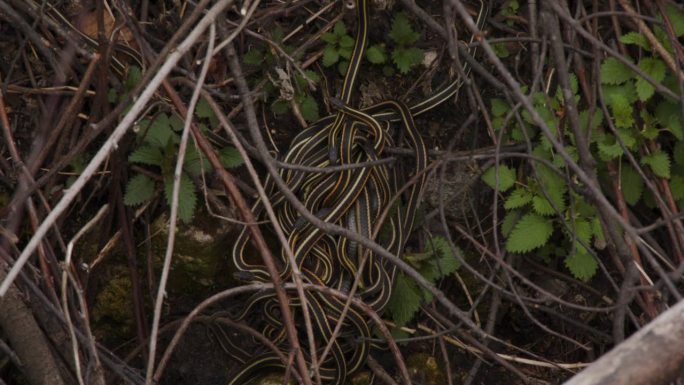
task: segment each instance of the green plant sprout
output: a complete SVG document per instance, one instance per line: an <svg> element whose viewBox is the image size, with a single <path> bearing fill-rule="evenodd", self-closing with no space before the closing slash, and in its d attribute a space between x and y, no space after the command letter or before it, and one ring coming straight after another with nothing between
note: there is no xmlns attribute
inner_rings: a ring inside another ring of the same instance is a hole
<svg viewBox="0 0 684 385"><path fill-rule="evenodd" d="M317 121L319 117L319 107L309 88L308 82L301 73L296 73L293 81L287 79L287 86L282 84L282 80L278 82L273 80L281 78L274 72L278 59L272 50L262 45L254 45L243 57L243 63L251 70L257 73L249 78L256 84L263 83L264 100L271 103L271 112L279 116L291 110L290 97L298 105L303 118L310 123ZM289 54L295 50L290 46L283 44L284 34L281 28L275 27L271 34L271 40L280 46L284 52ZM315 84L321 79L314 71L305 70L304 73L309 80ZM295 95L288 95L288 100L282 97L283 92L278 92L279 88L293 88Z"/></svg>
<svg viewBox="0 0 684 385"><path fill-rule="evenodd" d="M504 130L502 137L505 142L531 144L533 156L540 160L531 163L532 167L501 164L486 170L482 176L484 182L503 196L505 215L500 226L501 233L505 238L507 252L537 256L550 262L559 258L576 278L586 281L595 276L598 266L593 250L600 250L605 244L602 225L597 217L596 209L581 195L567 187L575 182L567 181L565 175L571 175L564 161L556 154L547 138L541 134L528 113L522 112L522 122L509 122L511 109L505 100L491 99L492 124L497 132ZM609 185L613 180L608 173L609 168L619 171L619 184L624 201L631 207L642 205L648 208L656 207L655 199L636 168L640 167L647 177L667 181L672 197L680 210L684 209L684 133L680 118L679 105L655 92L655 87L617 58L607 57L600 64L601 92L610 116L606 117L599 109L593 112L580 107L587 104L580 96L576 77L571 75L571 88L575 101L580 108L580 128L588 133L592 154L596 160L599 180ZM674 92L678 92L677 75L671 72L659 56L653 53L648 38L637 32L628 32L619 41L640 51L636 64L640 71ZM565 105L559 86L554 94L535 93L531 95L536 110L564 143L567 151L577 160L574 134L568 128L564 117ZM672 6L667 6L666 12L677 38L684 36L684 12ZM666 34L659 25L653 30L660 44L672 53L672 49ZM632 164L626 156L626 152L636 160L638 164Z"/></svg>
<svg viewBox="0 0 684 385"><path fill-rule="evenodd" d="M439 235L429 239L427 250L423 253L406 255L404 258L427 280L433 284L457 270L461 265L453 253L447 240ZM395 281L395 285L387 309L397 327L404 326L413 319L422 304L427 303L432 300L432 294L419 286L413 279L399 272Z"/></svg>

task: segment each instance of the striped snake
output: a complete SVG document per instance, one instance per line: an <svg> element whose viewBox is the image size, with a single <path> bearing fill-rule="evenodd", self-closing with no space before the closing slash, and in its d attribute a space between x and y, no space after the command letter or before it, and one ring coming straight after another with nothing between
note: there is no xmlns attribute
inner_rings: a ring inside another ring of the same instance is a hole
<svg viewBox="0 0 684 385"><path fill-rule="evenodd" d="M339 97L331 102L338 112L313 124L296 136L282 160L288 164L319 168L372 162L382 158L386 148L398 146L411 148L414 152L411 173L416 180L392 207L384 223L377 223L406 178L398 165L384 164L346 169L332 173L313 173L292 169L281 169L280 176L308 210L323 221L342 226L371 239L373 228L382 228L377 242L395 255L400 255L411 232L426 176L424 172L428 161L427 151L413 118L430 110L454 95L463 83L463 78L458 78L427 99L411 106L396 100L385 101L368 107L355 108L350 105L366 48L369 23L368 0L357 0L358 23L355 44ZM364 252L369 255L360 278L358 295L375 311L382 314L390 298L397 267L369 252L360 245L343 237L335 237L302 220L297 212L268 176L266 185L270 200L305 282L329 287L348 292L359 269L359 262ZM332 340L333 331L345 305L343 301L319 292L305 292L318 348L331 344L330 355L319 364L321 377L326 384L342 385L348 376L362 367L371 348L369 324L360 311L352 307L344 319L340 336ZM286 339L275 293L263 292L252 296L236 318L240 320L247 320L278 345L285 347ZM250 252L248 234L245 228L240 234L233 248L232 257L238 272L257 282L270 282L267 271ZM267 353L247 359L239 372L231 378L229 385L245 384L266 368L284 368L276 354ZM282 279L290 279L292 268L285 253L281 252L279 262ZM477 23L481 28L488 12L485 2L481 0ZM297 326L302 324L299 298L292 299ZM257 202L253 208L256 215L262 215L262 202Z"/></svg>

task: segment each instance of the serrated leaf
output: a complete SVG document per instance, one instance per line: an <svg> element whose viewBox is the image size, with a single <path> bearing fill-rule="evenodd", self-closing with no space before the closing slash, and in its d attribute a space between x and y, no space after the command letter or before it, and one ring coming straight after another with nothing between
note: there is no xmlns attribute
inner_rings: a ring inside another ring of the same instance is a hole
<svg viewBox="0 0 684 385"><path fill-rule="evenodd" d="M565 201L565 194L567 191L567 185L564 179L558 175L551 169L544 165L541 164L537 166L536 173L539 180L540 186L544 193L539 192L538 196L547 202L546 213L545 215L551 215L555 213L553 206L555 205L556 209L560 211L564 210L566 206ZM543 212L542 207L537 207L539 213ZM539 153L538 149L535 154ZM533 204L535 203L533 199Z"/></svg>
<svg viewBox="0 0 684 385"><path fill-rule="evenodd" d="M674 200L678 201L684 199L684 176L677 175L673 175L670 180L670 187Z"/></svg>
<svg viewBox="0 0 684 385"><path fill-rule="evenodd" d="M497 98L493 98L490 100L491 104L491 111L493 116L496 117L501 117L505 115L510 109L510 108L507 102L502 99Z"/></svg>
<svg viewBox="0 0 684 385"><path fill-rule="evenodd" d="M155 184L154 180L143 174L137 174L128 180L126 188L126 192L124 196L124 205L133 206L141 204L151 200L154 195Z"/></svg>
<svg viewBox="0 0 684 385"><path fill-rule="evenodd" d="M557 213L556 212L550 203L545 197L541 196L534 196L532 200L532 205L534 212L540 215L545 216L551 216Z"/></svg>
<svg viewBox="0 0 684 385"><path fill-rule="evenodd" d="M608 98L608 103L611 109L616 126L620 128L627 128L633 126L634 122L633 113L633 106L630 102L626 95L620 94L614 94L609 100Z"/></svg>
<svg viewBox="0 0 684 385"><path fill-rule="evenodd" d="M655 116L661 125L669 131L680 141L684 140L684 132L680 118L681 114L680 105L664 100L656 106Z"/></svg>
<svg viewBox="0 0 684 385"><path fill-rule="evenodd" d="M140 68L136 66L131 66L128 71L128 72L124 86L125 86L125 91L128 92L132 91L140 82L142 79L142 73Z"/></svg>
<svg viewBox="0 0 684 385"><path fill-rule="evenodd" d="M422 300L421 290L413 280L403 274L398 274L396 278L392 294L387 306L387 310L391 313L393 320L398 327L404 326L412 319L419 308Z"/></svg>
<svg viewBox="0 0 684 385"><path fill-rule="evenodd" d="M593 234L591 224L589 221L582 219L576 219L571 225L571 229L573 232L571 236L587 244L590 242Z"/></svg>
<svg viewBox="0 0 684 385"><path fill-rule="evenodd" d="M203 172L209 172L213 170L211 165L207 158L203 157L194 144L190 143L187 147L186 152L184 159L184 170L192 176L198 176Z"/></svg>
<svg viewBox="0 0 684 385"><path fill-rule="evenodd" d="M585 250L581 245L577 244L575 253L572 255L567 257L564 262L566 266L576 278L586 282L594 276L598 268L598 264L594 257Z"/></svg>
<svg viewBox="0 0 684 385"><path fill-rule="evenodd" d="M673 151L673 157L676 164L680 166L684 166L684 142L678 141L680 142L675 143Z"/></svg>
<svg viewBox="0 0 684 385"><path fill-rule="evenodd" d="M340 56L338 51L335 47L331 46L327 46L323 51L323 55L322 64L327 67L331 66L336 63L339 59L339 55Z"/></svg>
<svg viewBox="0 0 684 385"><path fill-rule="evenodd" d="M428 248L427 252L431 255L430 259L420 270L421 275L429 281L433 283L457 270L460 266L460 263L453 253L447 240L443 237L439 236L431 237L427 244Z"/></svg>
<svg viewBox="0 0 684 385"><path fill-rule="evenodd" d="M519 218L519 210L513 210L515 211L510 211L506 213L506 214L501 222L501 233L504 237L508 237L513 229Z"/></svg>
<svg viewBox="0 0 684 385"><path fill-rule="evenodd" d="M339 41L339 46L343 48L351 48L353 47L355 42L353 38L348 35L345 35L341 37Z"/></svg>
<svg viewBox="0 0 684 385"><path fill-rule="evenodd" d="M281 99L278 99L271 104L271 110L274 114L279 115L283 114L287 112L289 108L289 104L285 101Z"/></svg>
<svg viewBox="0 0 684 385"><path fill-rule="evenodd" d="M148 146L142 145L130 154L128 158L129 162L136 163L159 166L161 167L163 163L164 159L161 149L157 147Z"/></svg>
<svg viewBox="0 0 684 385"><path fill-rule="evenodd" d="M353 50L350 48L340 47L338 51L340 57L348 60L351 58Z"/></svg>
<svg viewBox="0 0 684 385"><path fill-rule="evenodd" d="M597 146L599 150L599 157L604 161L608 161L623 155L624 152L622 148L619 143L612 134L604 134L597 141Z"/></svg>
<svg viewBox="0 0 684 385"><path fill-rule="evenodd" d="M504 59L509 57L510 55L507 44L503 43L495 43L491 45L497 57Z"/></svg>
<svg viewBox="0 0 684 385"><path fill-rule="evenodd" d="M179 190L178 209L177 214L179 219L188 224L192 219L195 210L197 199L195 186L191 179L184 173L181 176ZM164 187L167 204L171 205L173 189L173 178L169 177L164 180Z"/></svg>
<svg viewBox="0 0 684 385"><path fill-rule="evenodd" d="M346 73L349 67L349 62L345 60L346 61L341 61L339 62L337 67L340 74L340 75L344 76Z"/></svg>
<svg viewBox="0 0 684 385"><path fill-rule="evenodd" d="M394 18L389 36L393 41L399 45L407 46L412 44L416 42L420 35L413 30L407 17L403 12L401 12L396 14Z"/></svg>
<svg viewBox="0 0 684 385"><path fill-rule="evenodd" d="M417 65L422 62L423 58L423 51L419 49L414 47L408 48L395 48L392 53L392 57L393 61L401 73L404 74L409 72L411 68Z"/></svg>
<svg viewBox="0 0 684 385"><path fill-rule="evenodd" d="M179 141L179 136L171 128L168 116L161 112L148 127L142 127L144 131L144 142L160 148L165 148L171 142L175 143Z"/></svg>
<svg viewBox="0 0 684 385"><path fill-rule="evenodd" d="M505 165L500 165L498 168L498 179L499 177L498 190L504 192L511 188L514 184L516 179L516 175L514 170ZM486 170L482 176L482 180L489 186L494 189L497 187L496 180L497 182L497 167L491 167Z"/></svg>
<svg viewBox="0 0 684 385"><path fill-rule="evenodd" d="M313 97L309 95L305 95L305 96L298 98L300 111L302 115L305 120L310 123L315 122L319 120L319 114L318 105L316 101Z"/></svg>
<svg viewBox="0 0 684 385"><path fill-rule="evenodd" d="M525 253L540 247L547 243L553 231L553 226L551 220L537 214L529 213L521 218L515 225L508 238L506 244L506 250L510 252L519 253Z"/></svg>
<svg viewBox="0 0 684 385"><path fill-rule="evenodd" d="M674 32L677 37L681 37L684 33L684 11L680 8L672 4L668 4L665 9L665 13L669 20L672 25Z"/></svg>
<svg viewBox="0 0 684 385"><path fill-rule="evenodd" d="M222 165L227 168L235 168L239 167L244 164L244 160L241 156L239 152L236 148L231 146L227 146L219 150L219 157Z"/></svg>
<svg viewBox="0 0 684 385"><path fill-rule="evenodd" d="M625 200L630 206L634 206L640 199L643 192L644 182L641 177L633 167L627 164L623 164L621 169L620 182L621 189Z"/></svg>
<svg viewBox="0 0 684 385"><path fill-rule="evenodd" d="M263 63L264 59L264 55L262 51L256 48L253 48L243 55L243 63L247 65L255 66L255 67L259 66Z"/></svg>
<svg viewBox="0 0 684 385"><path fill-rule="evenodd" d="M510 210L522 207L526 205L531 201L533 196L531 192L524 188L518 188L512 191L504 203L504 207L506 210Z"/></svg>
<svg viewBox="0 0 684 385"><path fill-rule="evenodd" d="M668 179L670 178L670 160L668 154L660 150L659 150L651 154L643 157L642 156L641 163L650 167L654 174L660 177Z"/></svg>
<svg viewBox="0 0 684 385"><path fill-rule="evenodd" d="M648 51L651 51L651 46L648 40L645 36L640 33L636 32L630 32L620 37L620 42L627 44L633 44L638 46Z"/></svg>
<svg viewBox="0 0 684 385"><path fill-rule="evenodd" d="M381 64L386 62L387 58L383 47L379 45L373 45L367 49L366 53L366 57L371 63L376 64Z"/></svg>
<svg viewBox="0 0 684 385"><path fill-rule="evenodd" d="M198 101L196 106L195 109L195 115L199 118L215 118L215 114L211 107L207 101L204 97L201 97Z"/></svg>
<svg viewBox="0 0 684 385"><path fill-rule="evenodd" d="M600 70L601 80L603 84L619 84L623 83L632 78L634 74L632 70L624 64L615 58L611 57L605 60L601 65Z"/></svg>
<svg viewBox="0 0 684 385"><path fill-rule="evenodd" d="M338 21L333 28L333 33L339 37L343 36L347 34L347 29L345 23L342 21Z"/></svg>
<svg viewBox="0 0 684 385"><path fill-rule="evenodd" d="M655 81L660 82L665 78L666 68L664 62L659 59L653 58L643 58L639 64L639 68L647 74L651 76ZM642 102L648 100L655 93L655 87L649 83L642 77L637 77L636 83L636 87L639 98Z"/></svg>
<svg viewBox="0 0 684 385"><path fill-rule="evenodd" d="M329 32L328 32L321 35L321 39L325 42L334 47L335 46L337 45L339 39L337 35L333 33Z"/></svg>

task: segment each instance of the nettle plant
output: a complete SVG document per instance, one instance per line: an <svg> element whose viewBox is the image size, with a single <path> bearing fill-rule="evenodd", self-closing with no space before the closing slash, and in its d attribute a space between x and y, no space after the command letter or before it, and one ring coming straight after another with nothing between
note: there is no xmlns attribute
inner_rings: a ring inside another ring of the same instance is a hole
<svg viewBox="0 0 684 385"><path fill-rule="evenodd" d="M422 305L430 303L433 298L432 294L418 285L415 280L400 272L396 277L392 294L387 306L387 310L396 326L392 331L395 337L401 337L402 333L398 328L406 325L413 319ZM428 238L427 247L424 252L407 254L402 257L428 281L433 284L455 272L460 266L460 262L453 253L447 240L440 236L433 236Z"/></svg>
<svg viewBox="0 0 684 385"><path fill-rule="evenodd" d="M309 124L320 119L318 103L312 95L312 87L318 83L320 78L316 72L304 69L303 73L295 72L294 76L289 76L279 65L279 59L276 48L268 45L259 43L250 47L243 57L243 62L251 73L249 79L254 87L259 84L263 85L262 91L264 102L270 103L270 111L277 115L282 115L291 110L291 101L297 103L302 116ZM294 48L283 43L285 35L281 28L277 27L271 31L270 38L271 42L279 47L284 52L289 55L294 52Z"/></svg>
<svg viewBox="0 0 684 385"><path fill-rule="evenodd" d="M161 111L142 119L135 124L134 129L136 133L136 146L128 157L129 163L137 165L137 170L128 181L124 198L124 204L131 206L141 205L155 199L162 190L166 201L170 206L173 187L173 175L177 158L183 122L178 116ZM211 172L213 169L210 163L200 153L191 141L186 150L180 182L178 216L182 221L187 223L191 221L195 213L197 200L197 186L195 181L205 172ZM219 156L224 167L231 168L240 166L243 161L237 150L230 145L219 149ZM202 98L198 103L194 113L195 120L214 125L218 125L218 120L207 102ZM130 77L139 77L140 70L131 70L128 76L131 84L134 84ZM207 125L200 123L200 130L207 132Z"/></svg>
<svg viewBox="0 0 684 385"><path fill-rule="evenodd" d="M537 159L516 167L504 163L486 170L482 177L484 182L502 194L505 214L499 229L506 240L505 248L508 252L534 255L550 261L560 259L575 277L586 281L593 277L598 269L594 251L604 248L603 230L595 209L585 198L568 188L572 174L561 157L557 155L546 137L541 134L526 111L520 114L522 119L515 119L508 103L501 99L491 99L491 112L495 131L505 130L502 135L504 142L528 143ZM589 135L592 154L597 163L599 181L608 187L614 182L610 172L616 170L622 198L634 210L658 208L659 204L651 190L646 187L645 178L660 183L681 212L684 208L684 136L680 106L673 100L655 93L655 87L617 58L607 57L600 64L600 103L605 103L610 116L605 117L599 104L593 112L586 108L586 101L579 95L576 76L571 75L571 88L576 102L580 109L580 125ZM638 32L628 32L619 40L632 49L638 69L675 93L679 93L677 76L653 50L647 38ZM577 161L575 139L564 119L564 100L559 87L554 94L534 93L532 98L535 109L564 144L566 151ZM669 5L667 13L677 39L684 35L684 13ZM660 44L672 54L672 48L666 33L658 26L654 26L654 32Z"/></svg>
<svg viewBox="0 0 684 385"><path fill-rule="evenodd" d="M403 12L399 12L393 18L391 29L388 35L389 41L371 45L367 48L365 56L370 63L383 66L383 73L387 76L394 75L394 68L390 65L385 65L391 55L392 62L400 73L405 74L422 62L424 55L422 50L414 46L420 36L412 27L408 18ZM328 68L337 64L337 68L340 74L344 75L348 67L355 41L349 34L346 26L343 21L338 21L330 32L324 34L320 37L326 44L323 53L322 64Z"/></svg>

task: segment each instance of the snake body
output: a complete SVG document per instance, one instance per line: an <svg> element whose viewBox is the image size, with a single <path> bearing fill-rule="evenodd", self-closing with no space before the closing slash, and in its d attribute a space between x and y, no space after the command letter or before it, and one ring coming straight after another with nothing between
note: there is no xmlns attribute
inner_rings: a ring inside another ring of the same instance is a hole
<svg viewBox="0 0 684 385"><path fill-rule="evenodd" d="M428 161L427 150L413 118L428 111L454 95L464 80L459 78L435 93L432 97L410 106L401 101L389 100L364 108L351 107L352 97L366 47L369 23L368 0L357 0L357 28L354 48L338 99L331 101L338 112L313 124L296 136L282 160L289 164L320 168L376 161L383 157L385 148L396 146L408 147L413 150L412 174L414 182L401 196L383 224L377 222L407 178L397 165L385 164L353 168L331 173L310 173L294 169L281 169L280 176L309 211L325 222L334 223L372 239L372 229L382 227L385 231L377 242L395 255L401 255L413 225L426 177L424 172ZM358 295L375 311L382 314L390 298L396 274L396 266L368 252L360 245L343 237L335 237L302 220L292 205L275 187L271 179L267 177L266 185L270 200L305 282L347 291L358 272L361 256L367 253L368 257L360 278ZM342 385L348 376L362 367L372 346L369 342L371 332L368 322L359 310L352 307L343 321L341 335L332 341L332 334L346 303L338 299L320 292L306 292L306 300L309 307L318 349L331 343L330 353L320 365L321 378L326 384ZM274 293L265 292L253 295L236 319L249 321L275 343L285 347L286 340ZM262 265L249 259L248 232L243 230L234 245L232 258L239 272L246 273L255 281L267 282L271 279ZM265 353L248 360L239 372L231 378L229 385L245 384L264 368L284 368L276 354ZM279 257L282 279L290 279L292 269L284 252ZM477 24L482 27L488 9L481 0ZM263 203L257 202L252 209L260 216ZM299 311L295 311L297 325L303 325ZM296 309L301 305L293 294L292 305ZM393 131L401 132L396 140Z"/></svg>

